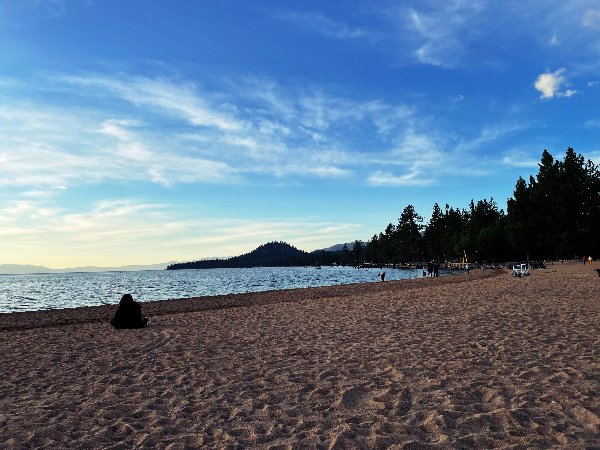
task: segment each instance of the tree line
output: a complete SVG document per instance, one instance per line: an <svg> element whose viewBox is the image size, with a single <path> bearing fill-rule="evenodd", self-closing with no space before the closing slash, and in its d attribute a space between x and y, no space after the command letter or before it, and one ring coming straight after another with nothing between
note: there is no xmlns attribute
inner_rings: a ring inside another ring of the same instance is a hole
<svg viewBox="0 0 600 450"><path fill-rule="evenodd" d="M472 201L466 209L453 208L446 204L444 208L434 203L431 219L426 225L410 203L404 208L396 225L390 224L381 232L373 236L364 246L360 245L357 252L356 241L353 256L355 262L366 261L375 264L400 264L434 259L440 261L459 261L466 256L470 262L493 262L517 260L568 259L600 254L600 167L568 147L563 161L556 160L547 150L543 151L537 176L530 176L528 183L521 177L517 180L513 196L507 200L507 212L500 209L494 198Z"/></svg>
<svg viewBox="0 0 600 450"><path fill-rule="evenodd" d="M419 263L432 260L443 261L460 261L465 257L470 262L497 262L579 258L589 255L600 256L600 167L568 147L563 160L557 160L545 149L542 154L537 175L525 180L521 177L517 180L512 197L507 200L507 211L500 209L493 198L469 202L468 208L458 208L434 204L431 217L427 224L423 224L423 219L410 204L405 207L396 224L388 224L385 229L365 243L357 239L350 247L346 244L338 251L317 250L307 253L284 242L269 242L246 254L230 258L172 264L168 269L200 269L234 267L279 266L360 265L366 263L375 265Z"/></svg>

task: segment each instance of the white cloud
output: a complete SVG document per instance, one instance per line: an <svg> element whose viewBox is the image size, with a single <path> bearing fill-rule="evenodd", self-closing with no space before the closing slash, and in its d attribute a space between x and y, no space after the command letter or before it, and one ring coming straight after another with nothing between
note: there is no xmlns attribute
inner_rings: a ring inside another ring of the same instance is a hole
<svg viewBox="0 0 600 450"><path fill-rule="evenodd" d="M116 138L120 140L126 141L131 139L132 137L131 133L127 129L127 127L138 126L140 125L140 122L134 120L122 119L110 119L103 121L100 125L99 132Z"/></svg>
<svg viewBox="0 0 600 450"><path fill-rule="evenodd" d="M371 39L375 37L375 33L358 27L354 27L330 18L319 12L308 13L288 12L281 12L274 15L277 19L285 20L308 29L315 31L324 36L337 39L346 40L362 39L369 38Z"/></svg>
<svg viewBox="0 0 600 450"><path fill-rule="evenodd" d="M66 10L63 0L4 0L0 6L0 19L7 18L17 20L27 19L31 15L38 15L43 18L49 19L53 19L65 16Z"/></svg>
<svg viewBox="0 0 600 450"><path fill-rule="evenodd" d="M571 89L561 90L561 87L566 83L565 70L563 67L553 72L547 72L539 74L533 86L541 93L540 98L545 99L549 99L555 97L570 97L576 93L577 91Z"/></svg>
<svg viewBox="0 0 600 450"><path fill-rule="evenodd" d="M491 33L499 24L488 25L485 30L476 26L482 19L482 14L485 9L485 4L479 1L450 0L445 2L415 2L415 6L406 8L394 8L386 13L397 25L402 35L402 46L408 43L415 57L420 63L446 67L453 67L457 65L472 41L479 38L485 33Z"/></svg>
<svg viewBox="0 0 600 450"><path fill-rule="evenodd" d="M204 257L231 256L251 250L267 240L280 239L307 250L326 247L332 243L352 240L361 226L357 224L324 221L313 218L294 217L287 219L253 220L237 217L214 218L205 220L189 219L187 215L164 204L143 202L125 198L101 200L82 211L76 212L62 208L50 207L39 201L29 200L14 200L0 204L0 236L3 246L0 263L26 264L31 262L57 268L90 265L116 265L114 261L120 261L124 264L144 264L174 260L187 261Z"/></svg>
<svg viewBox="0 0 600 450"><path fill-rule="evenodd" d="M392 187L405 186L427 186L433 184L433 178L428 178L422 177L418 172L409 172L402 175L395 175L389 172L383 171L377 171L368 176L367 183L372 186L388 186Z"/></svg>
<svg viewBox="0 0 600 450"><path fill-rule="evenodd" d="M588 158L597 165L600 165L600 150L596 150L588 153Z"/></svg>
<svg viewBox="0 0 600 450"><path fill-rule="evenodd" d="M370 184L384 183L411 185L425 185L441 177L461 173L479 174L487 162L478 160L476 153L481 144L496 140L520 127L501 125L484 128L479 136L469 141L462 140L453 133L437 130L432 118L420 117L416 107L402 103L389 103L380 99L352 99L334 95L315 86L285 87L269 79L247 78L204 97L191 83L118 76L117 80L94 74L80 77L60 76L52 78L55 84L44 89L66 90L70 96L80 96L82 103L90 104L89 109L69 110L48 107L42 103L23 104L9 101L0 111L0 130L4 138L0 145L0 183L30 191L67 185L71 189L89 183L153 183L168 187L184 183L215 183L219 184L264 183L267 177L273 177L273 181L293 184L308 178L356 178L363 180L371 173ZM237 127L194 125L190 118L196 113L184 114L174 107L156 108L160 104L170 105L176 100L173 93L186 94L181 103L201 105L207 117L231 121ZM156 87L158 100L149 99L150 86ZM385 166L401 167L403 171L384 169ZM99 95L102 101L95 105Z"/></svg>
<svg viewBox="0 0 600 450"><path fill-rule="evenodd" d="M0 186L19 186L26 190L37 189L42 186L52 189L62 186L69 186L110 181L143 181L150 180L165 185L190 182L225 183L237 183L237 170L224 162L201 157L183 154L171 148L168 140L157 139L138 121L130 119L114 119L96 120L97 112L79 111L75 114L64 111L50 109L43 105L11 105L10 109L0 109L0 131L4 137L0 144Z"/></svg>
<svg viewBox="0 0 600 450"><path fill-rule="evenodd" d="M518 149L514 149L504 153L501 161L505 165L513 167L532 168L538 167L538 160L531 156L528 152Z"/></svg>
<svg viewBox="0 0 600 450"><path fill-rule="evenodd" d="M584 123L584 127L587 128L600 128L600 118L598 119L592 119L588 120Z"/></svg>
<svg viewBox="0 0 600 450"><path fill-rule="evenodd" d="M404 0L400 2L386 2L372 6L384 19L380 28L386 35L382 39L387 45L376 47L396 56L394 63L404 65L416 61L422 63L451 69L464 63L468 68L472 64L504 69L511 65L510 54L521 51L523 39L536 50L547 51L548 45L553 46L555 52L572 67L586 65L585 71L598 72L598 52L596 30L600 28L598 0L546 0L544 8L537 7L534 1L512 0L497 2L486 0ZM577 32L557 33L561 30L577 30Z"/></svg>
<svg viewBox="0 0 600 450"><path fill-rule="evenodd" d="M584 11L581 22L582 26L596 30L600 30L600 9L588 9Z"/></svg>
<svg viewBox="0 0 600 450"><path fill-rule="evenodd" d="M193 125L198 126L215 127L226 131L239 130L245 125L231 116L225 111L220 112L209 106L207 100L203 98L194 84L190 83L175 83L161 79L135 78L124 80L94 76L83 77L65 76L61 80L83 87L98 88L107 90L117 95L123 99L137 106L149 106L165 114L183 118Z"/></svg>

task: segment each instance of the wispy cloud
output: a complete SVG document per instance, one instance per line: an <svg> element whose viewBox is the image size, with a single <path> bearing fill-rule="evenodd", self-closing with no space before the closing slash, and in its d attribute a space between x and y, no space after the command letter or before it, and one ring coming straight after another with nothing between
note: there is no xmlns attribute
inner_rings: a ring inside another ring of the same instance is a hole
<svg viewBox="0 0 600 450"><path fill-rule="evenodd" d="M582 26L596 30L600 30L600 9L588 9L584 11L581 22Z"/></svg>
<svg viewBox="0 0 600 450"><path fill-rule="evenodd" d="M600 150L597 150L593 151L588 154L588 158L592 161L597 165L600 165Z"/></svg>
<svg viewBox="0 0 600 450"><path fill-rule="evenodd" d="M111 92L131 103L138 106L149 106L160 112L174 114L185 119L192 125L199 126L214 127L224 130L237 130L244 127L242 123L229 115L227 111L217 111L209 106L195 85L191 83L175 83L159 79L133 78L129 82L121 79L94 76L65 76L61 78L66 82L93 89L101 88Z"/></svg>
<svg viewBox="0 0 600 450"><path fill-rule="evenodd" d="M36 101L24 104L8 99L4 108L0 108L0 130L4 136L0 149L0 184L19 187L24 191L37 191L40 186L51 187L130 182L151 183L169 187L184 183L216 183L220 184L263 183L271 177L278 182L293 183L307 179L345 178L371 185L426 185L464 170L468 160L473 175L481 174L485 161L478 161L475 154L483 144L497 140L520 128L507 124L483 127L479 136L467 140L447 130L432 128L432 119L420 116L417 105L387 102L378 98L354 99L334 95L318 86L285 86L267 78L245 77L237 82L225 81L222 91L214 90L208 96L186 81L118 76L113 78L92 74L54 76L45 89L75 97L91 105L87 108L61 110Z"/></svg>
<svg viewBox="0 0 600 450"><path fill-rule="evenodd" d="M600 128L600 118L596 119L590 119L585 122L584 123L584 127L589 129Z"/></svg>
<svg viewBox="0 0 600 450"><path fill-rule="evenodd" d="M503 164L509 166L513 167L526 168L534 168L538 167L538 160L528 152L524 151L520 149L513 149L504 153L501 160Z"/></svg>
<svg viewBox="0 0 600 450"><path fill-rule="evenodd" d="M495 142L526 128L525 124L500 123L495 125L484 126L476 136L468 139L448 133L441 132L433 128L418 130L414 128L409 128L404 131L392 152L382 155L383 159L378 162L382 165L388 167L393 166L402 168L402 171L391 171L387 169L377 169L368 176L367 183L373 186L427 186L436 184L445 177L452 177L458 174L462 176L477 177L490 173L494 162L482 157L482 146Z"/></svg>
<svg viewBox="0 0 600 450"><path fill-rule="evenodd" d="M99 123L95 119L96 113L74 114L37 106L25 107L13 105L9 112L0 111L0 130L5 138L0 143L0 185L6 186L37 187L54 187L95 183L110 181L148 180L165 185L190 182L236 182L236 170L226 163L172 151L168 146L168 140L163 141L150 135L142 135L133 129L140 127L140 122L128 119L106 119Z"/></svg>
<svg viewBox="0 0 600 450"><path fill-rule="evenodd" d="M304 28L318 33L326 37L344 40L367 39L374 39L377 33L358 27L354 27L329 17L320 12L305 12L281 11L273 14L274 18L287 21Z"/></svg>
<svg viewBox="0 0 600 450"><path fill-rule="evenodd" d="M478 26L482 19L481 15L485 8L483 2L475 1L452 0L445 2L433 2L415 3L411 6L394 6L386 11L386 15L396 27L401 36L400 45L407 46L412 50L415 59L420 63L446 67L453 67L457 65L471 42L492 30L489 26L484 30Z"/></svg>
<svg viewBox="0 0 600 450"><path fill-rule="evenodd" d="M385 18L384 25L391 24L391 30L384 26L388 51L399 56L397 63L403 64L415 62L446 68L453 68L474 63L503 68L512 63L506 55L512 50L516 52L521 45L520 38L525 36L529 43L541 51L548 51L548 46L572 65L578 65L581 71L591 71L598 66L593 64L584 69L582 62L598 56L597 39L593 34L600 26L596 0L547 0L544 8L519 0L507 0L500 3L483 0L470 1L464 0L409 0L399 3L390 2L387 7L380 7L381 15ZM569 29L578 29L577 33L557 33Z"/></svg>
<svg viewBox="0 0 600 450"><path fill-rule="evenodd" d="M48 19L55 19L64 16L66 12L66 8L63 0L20 0L14 1L8 0L1 3L0 8L0 19L8 20L17 22L24 20L33 15Z"/></svg>
<svg viewBox="0 0 600 450"><path fill-rule="evenodd" d="M434 178L422 178L420 173L414 172L409 172L401 175L397 175L390 172L382 171L376 171L368 177L367 181L370 186L387 186L391 187L408 186L427 186L434 183Z"/></svg>
<svg viewBox="0 0 600 450"><path fill-rule="evenodd" d="M212 256L232 256L252 249L268 240L277 239L288 241L305 250L313 250L339 240L350 240L361 228L359 224L328 222L298 217L282 220L252 220L236 217L213 218L204 220L182 218L181 213L164 204L143 202L123 198L99 201L86 210L74 212L63 208L50 207L39 201L21 199L0 203L0 237L3 241L3 250L0 262L29 263L33 257L38 263L58 268L80 265L112 265L119 260L134 263L162 262L174 259L183 261Z"/></svg>

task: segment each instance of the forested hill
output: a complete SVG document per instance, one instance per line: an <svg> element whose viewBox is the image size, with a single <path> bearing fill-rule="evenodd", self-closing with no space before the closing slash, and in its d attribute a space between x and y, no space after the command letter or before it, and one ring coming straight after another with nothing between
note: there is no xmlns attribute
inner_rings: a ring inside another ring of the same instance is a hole
<svg viewBox="0 0 600 450"><path fill-rule="evenodd" d="M310 258L308 253L300 250L284 242L271 242L260 246L251 252L238 256L226 259L205 260L190 262L173 264L168 266L166 270L189 269L230 268L265 266L269 267L284 266L306 265L310 264Z"/></svg>

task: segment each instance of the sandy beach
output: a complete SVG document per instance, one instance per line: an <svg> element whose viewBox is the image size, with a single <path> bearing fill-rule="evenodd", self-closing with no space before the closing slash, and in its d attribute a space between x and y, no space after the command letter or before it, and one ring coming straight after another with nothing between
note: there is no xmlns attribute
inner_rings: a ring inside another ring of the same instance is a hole
<svg viewBox="0 0 600 450"><path fill-rule="evenodd" d="M116 306L0 315L0 448L115 449L148 448L166 449L207 448L307 449L550 448L581 449L600 448L600 280L593 267L573 263L551 265L525 278L512 278L508 271L472 271L470 275L402 281L143 303L143 313L151 318L151 327L139 330L114 330L108 323Z"/></svg>

